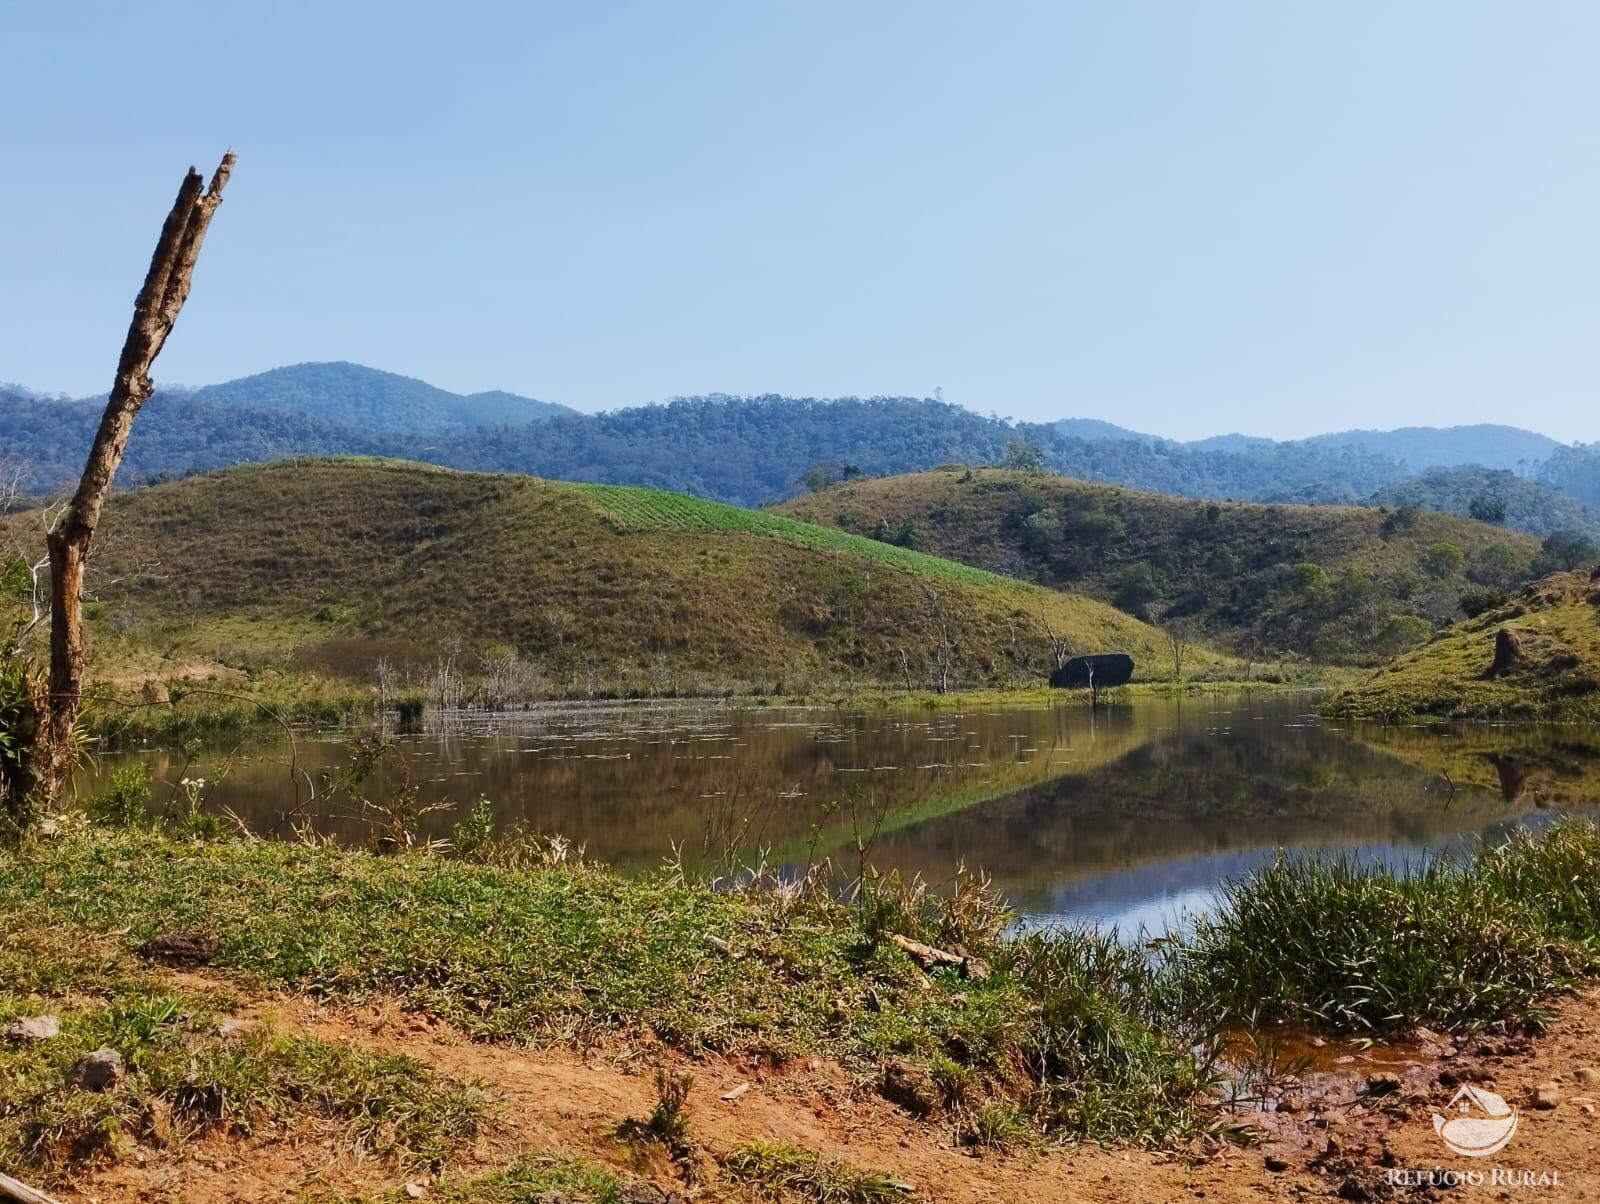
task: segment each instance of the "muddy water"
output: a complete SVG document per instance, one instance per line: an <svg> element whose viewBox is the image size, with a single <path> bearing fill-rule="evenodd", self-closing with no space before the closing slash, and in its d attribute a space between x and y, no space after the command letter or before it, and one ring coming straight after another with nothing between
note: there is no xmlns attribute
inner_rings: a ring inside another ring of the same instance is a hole
<svg viewBox="0 0 1600 1204"><path fill-rule="evenodd" d="M284 832L285 812L318 787L303 817L319 830L361 844L373 833L354 795L384 800L409 783L423 804L490 801L497 823L564 835L598 858L629 869L654 867L675 850L702 866L765 849L771 862L795 868L822 856L847 869L858 864L858 837L874 863L943 880L961 864L986 870L1024 916L1160 929L1206 903L1220 882L1288 849L1343 852L1402 864L1593 801L1600 753L1568 729L1346 729L1320 722L1313 697L1276 695L1149 700L1092 711L1080 704L904 713L650 705L572 707L453 723L395 738L395 749L359 787L321 794L352 760L349 733L309 734L206 749L196 761L161 750L106 759L95 772L103 775L135 756L150 763L164 805L179 777L206 778L205 807L231 810L257 832ZM424 831L443 837L460 813L441 809L422 817Z"/></svg>

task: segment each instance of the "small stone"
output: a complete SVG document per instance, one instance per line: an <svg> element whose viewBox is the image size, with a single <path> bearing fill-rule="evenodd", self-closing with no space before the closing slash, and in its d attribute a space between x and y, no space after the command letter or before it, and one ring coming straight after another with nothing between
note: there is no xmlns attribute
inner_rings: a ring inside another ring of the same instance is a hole
<svg viewBox="0 0 1600 1204"><path fill-rule="evenodd" d="M1303 1101L1297 1093L1289 1092L1281 1096L1277 1102L1277 1111L1292 1115L1301 1112L1304 1106Z"/></svg>
<svg viewBox="0 0 1600 1204"><path fill-rule="evenodd" d="M59 1021L54 1015L40 1015L17 1019L5 1029L5 1038L15 1042L35 1042L49 1040L59 1035Z"/></svg>
<svg viewBox="0 0 1600 1204"><path fill-rule="evenodd" d="M1378 1096L1390 1094L1399 1090L1401 1086L1401 1080L1400 1076L1391 1072L1378 1072L1367 1077L1366 1084L1368 1094Z"/></svg>
<svg viewBox="0 0 1600 1204"><path fill-rule="evenodd" d="M216 1027L216 1034L220 1039L229 1040L241 1038L250 1033L258 1031L264 1028L263 1023L258 1019L239 1017L229 1017L221 1021Z"/></svg>
<svg viewBox="0 0 1600 1204"><path fill-rule="evenodd" d="M1563 1097L1559 1084L1553 1081L1538 1084L1534 1089L1531 1102L1534 1108L1542 1110L1551 1110L1558 1106Z"/></svg>
<svg viewBox="0 0 1600 1204"><path fill-rule="evenodd" d="M676 1198L649 1182L635 1181L623 1186L618 1197L622 1204L668 1204Z"/></svg>
<svg viewBox="0 0 1600 1204"><path fill-rule="evenodd" d="M1580 1112L1587 1116L1592 1117L1597 1115L1597 1110L1596 1105L1592 1102L1584 1102L1578 1106Z"/></svg>
<svg viewBox="0 0 1600 1204"><path fill-rule="evenodd" d="M1600 1071L1593 1067L1586 1066L1577 1069L1574 1073L1575 1080L1583 1086L1590 1087L1600 1085Z"/></svg>
<svg viewBox="0 0 1600 1204"><path fill-rule="evenodd" d="M1337 1192L1338 1197L1343 1200L1359 1202L1367 1201L1371 1198L1369 1190L1355 1178L1352 1176L1345 1178Z"/></svg>
<svg viewBox="0 0 1600 1204"><path fill-rule="evenodd" d="M1274 1173L1281 1173L1287 1170L1289 1165L1285 1159L1276 1155L1269 1154L1265 1156L1264 1163L1267 1170Z"/></svg>
<svg viewBox="0 0 1600 1204"><path fill-rule="evenodd" d="M426 1194L426 1189L423 1185L413 1182L407 1182L404 1186L404 1191L407 1197L411 1199L422 1199Z"/></svg>
<svg viewBox="0 0 1600 1204"><path fill-rule="evenodd" d="M121 1080L124 1074L124 1061L120 1053L108 1047L102 1047L79 1058L70 1071L70 1081L75 1085L91 1091L103 1091L113 1086Z"/></svg>

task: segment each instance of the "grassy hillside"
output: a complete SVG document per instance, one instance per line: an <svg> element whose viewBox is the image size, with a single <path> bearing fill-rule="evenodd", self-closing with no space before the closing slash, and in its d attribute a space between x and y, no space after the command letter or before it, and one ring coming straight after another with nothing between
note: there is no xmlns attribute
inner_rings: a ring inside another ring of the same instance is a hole
<svg viewBox="0 0 1600 1204"><path fill-rule="evenodd" d="M1330 714L1390 721L1425 715L1494 718L1592 719L1600 715L1600 574L1580 570L1556 574L1530 584L1508 603L1450 627L1425 646L1391 662L1367 680L1338 694L1329 705ZM1512 631L1520 653L1504 672L1492 673L1499 631Z"/></svg>
<svg viewBox="0 0 1600 1204"><path fill-rule="evenodd" d="M134 681L151 667L220 664L253 676L299 669L368 682L379 655L420 681L448 657L469 676L488 660L540 691L669 693L712 688L795 691L854 681L927 686L947 660L952 685L1036 682L1048 671L1046 623L1079 649L1126 649L1148 666L1156 657L1161 634L1112 608L843 532L658 491L455 472L403 462L347 459L285 462L232 469L121 495L107 509L91 607L94 647L102 673ZM1188 666L1215 665L1216 658L1196 652Z"/></svg>
<svg viewBox="0 0 1600 1204"><path fill-rule="evenodd" d="M978 566L1113 601L1131 613L1165 624L1180 622L1245 654L1270 655L1293 652L1332 662L1370 663L1418 643L1468 605L1488 605L1523 578L1540 545L1529 536L1457 517L1418 510L1206 502L1045 475L990 469L951 469L847 482L783 505L781 513L932 552Z"/></svg>

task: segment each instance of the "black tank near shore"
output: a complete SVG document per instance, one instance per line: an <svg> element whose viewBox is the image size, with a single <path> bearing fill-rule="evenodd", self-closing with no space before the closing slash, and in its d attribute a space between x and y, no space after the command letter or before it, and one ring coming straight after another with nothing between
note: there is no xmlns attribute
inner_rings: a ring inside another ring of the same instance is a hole
<svg viewBox="0 0 1600 1204"><path fill-rule="evenodd" d="M1133 659L1125 653L1107 653L1073 657L1051 674L1050 685L1054 688L1106 688L1125 684L1131 679L1135 666Z"/></svg>

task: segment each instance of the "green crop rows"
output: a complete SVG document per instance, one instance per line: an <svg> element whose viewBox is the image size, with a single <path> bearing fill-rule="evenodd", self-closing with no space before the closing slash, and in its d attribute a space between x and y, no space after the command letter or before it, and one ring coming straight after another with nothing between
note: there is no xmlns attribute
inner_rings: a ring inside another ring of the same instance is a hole
<svg viewBox="0 0 1600 1204"><path fill-rule="evenodd" d="M996 574L865 537L764 512L747 509L652 488L551 482L554 486L575 492L621 531L694 530L760 535L822 550L834 551L873 559L904 570L991 586L1014 588L1017 582Z"/></svg>

